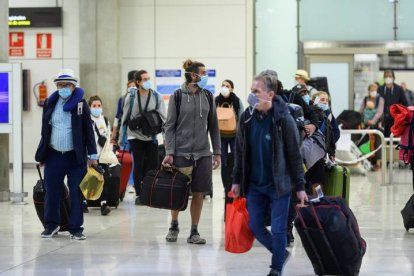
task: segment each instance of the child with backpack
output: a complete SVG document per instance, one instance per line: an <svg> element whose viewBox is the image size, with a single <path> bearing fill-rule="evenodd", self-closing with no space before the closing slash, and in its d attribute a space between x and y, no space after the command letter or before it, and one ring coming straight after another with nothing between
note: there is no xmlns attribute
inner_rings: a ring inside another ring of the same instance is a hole
<svg viewBox="0 0 414 276"><path fill-rule="evenodd" d="M91 117L93 125L97 150L98 160L107 139L110 139L111 135L111 130L108 118L102 115L102 101L100 97L96 95L89 98L88 102L91 112ZM106 199L107 189L107 185L104 185L103 196L101 196L101 215L105 216L109 214L111 210L107 204ZM108 165L104 164L99 164L106 172L108 168ZM88 212L87 204L84 200L84 212Z"/></svg>

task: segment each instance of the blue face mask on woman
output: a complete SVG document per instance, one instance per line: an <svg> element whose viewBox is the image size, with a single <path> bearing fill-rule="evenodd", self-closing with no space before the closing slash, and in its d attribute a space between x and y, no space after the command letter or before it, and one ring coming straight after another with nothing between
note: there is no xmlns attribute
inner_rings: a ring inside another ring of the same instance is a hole
<svg viewBox="0 0 414 276"><path fill-rule="evenodd" d="M208 80L208 75L203 75L205 76L200 76L201 78L197 83L197 84L200 88L204 88L207 84Z"/></svg>
<svg viewBox="0 0 414 276"><path fill-rule="evenodd" d="M91 114L95 117L99 117L102 113L102 108L91 108Z"/></svg>
<svg viewBox="0 0 414 276"><path fill-rule="evenodd" d="M307 95L302 96L302 98L305 102L305 103L309 105L310 101L310 96L306 94Z"/></svg>
<svg viewBox="0 0 414 276"><path fill-rule="evenodd" d="M58 91L59 96L63 99L67 99L71 94L72 92L70 88L69 87L65 87L63 88L59 88Z"/></svg>
<svg viewBox="0 0 414 276"><path fill-rule="evenodd" d="M329 109L329 105L324 103L319 103L317 104L318 108L319 108L324 111L328 110Z"/></svg>

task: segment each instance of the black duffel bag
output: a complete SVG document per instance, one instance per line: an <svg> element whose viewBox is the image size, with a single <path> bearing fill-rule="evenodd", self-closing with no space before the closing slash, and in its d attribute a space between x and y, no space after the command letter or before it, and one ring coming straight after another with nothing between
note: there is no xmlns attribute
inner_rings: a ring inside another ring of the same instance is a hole
<svg viewBox="0 0 414 276"><path fill-rule="evenodd" d="M190 181L189 177L174 168L170 168L162 167L161 169L149 171L145 176L141 184L140 200L144 205L155 208L183 211L187 208L190 186Z"/></svg>

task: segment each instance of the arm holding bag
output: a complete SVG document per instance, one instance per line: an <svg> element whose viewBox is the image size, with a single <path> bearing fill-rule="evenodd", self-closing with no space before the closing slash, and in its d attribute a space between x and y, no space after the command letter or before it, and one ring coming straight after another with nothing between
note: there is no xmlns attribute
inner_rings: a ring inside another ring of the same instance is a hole
<svg viewBox="0 0 414 276"><path fill-rule="evenodd" d="M252 246L254 241L254 237L249 227L248 223L249 219L248 212L246 206L246 198L235 198L232 204L227 204L226 209L225 234L225 250L232 253L244 253L250 250Z"/></svg>

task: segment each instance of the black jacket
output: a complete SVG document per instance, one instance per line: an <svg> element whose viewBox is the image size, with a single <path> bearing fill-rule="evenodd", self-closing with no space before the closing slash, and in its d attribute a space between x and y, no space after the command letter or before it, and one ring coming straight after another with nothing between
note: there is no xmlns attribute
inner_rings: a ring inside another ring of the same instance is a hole
<svg viewBox="0 0 414 276"><path fill-rule="evenodd" d="M87 162L87 155L96 154L97 152L92 121L89 106L83 98L84 93L82 89L77 87L64 107L71 111L71 119L73 140L73 144L76 155L77 163L80 164ZM58 100L59 96L56 90L47 100L43 109L41 134L41 138L35 157L35 161L44 163L47 158L50 151L51 127L49 123ZM82 102L82 112L78 112L78 104Z"/></svg>
<svg viewBox="0 0 414 276"><path fill-rule="evenodd" d="M391 92L389 89L386 93L386 86L384 85L380 86L378 90L379 94L384 98L384 116L387 117L391 117L389 111L389 107L394 104L401 104L408 107L408 103L402 87L394 83L392 87Z"/></svg>
<svg viewBox="0 0 414 276"><path fill-rule="evenodd" d="M299 134L295 122L289 112L287 105L280 96L276 96L273 100L273 108L274 112L272 120L273 121L272 128L273 138L272 151L273 182L275 186L277 197L281 197L292 191L292 185L294 185L297 191L303 191L305 185L303 163L299 148ZM246 193L249 183L249 175L250 163L255 161L250 159L247 152L249 152L248 145L249 132L250 126L249 122L251 118L249 106L243 113L239 121L239 126L236 138L235 153L235 162L233 172L233 183L241 185L241 195ZM258 112L255 110L253 116Z"/></svg>

